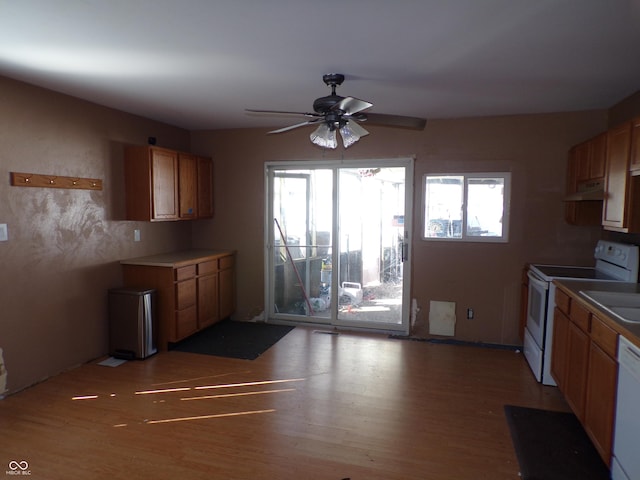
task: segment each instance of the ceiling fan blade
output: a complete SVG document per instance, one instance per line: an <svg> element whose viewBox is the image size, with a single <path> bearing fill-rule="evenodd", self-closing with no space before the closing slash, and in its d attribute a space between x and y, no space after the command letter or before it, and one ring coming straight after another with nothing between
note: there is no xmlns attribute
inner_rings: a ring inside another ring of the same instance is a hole
<svg viewBox="0 0 640 480"><path fill-rule="evenodd" d="M315 119L296 124L290 126L267 132L269 134L274 134L281 133L301 127L309 125L314 124L320 121L322 119Z"/></svg>
<svg viewBox="0 0 640 480"><path fill-rule="evenodd" d="M321 116L317 113L303 112L283 111L273 110L267 110L249 109L245 109L246 112L255 113L275 114L298 115L306 116L311 117L316 117Z"/></svg>
<svg viewBox="0 0 640 480"><path fill-rule="evenodd" d="M334 105L330 110L339 110L343 111L347 115L352 115L356 113L360 112L373 106L373 104L369 102L365 101L352 97L345 97Z"/></svg>
<svg viewBox="0 0 640 480"><path fill-rule="evenodd" d="M425 128L427 120L422 118L396 115L373 113L365 113L367 114L357 115L354 117L356 120L370 124L393 127L419 130L423 130Z"/></svg>

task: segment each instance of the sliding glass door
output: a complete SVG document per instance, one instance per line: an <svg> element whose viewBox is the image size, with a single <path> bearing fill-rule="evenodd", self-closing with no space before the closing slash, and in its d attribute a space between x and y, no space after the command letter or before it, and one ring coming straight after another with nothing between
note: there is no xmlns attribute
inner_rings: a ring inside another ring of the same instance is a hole
<svg viewBox="0 0 640 480"><path fill-rule="evenodd" d="M395 331L408 331L408 303L410 207L413 164L411 159L385 161L274 163L267 164L265 297L268 320Z"/></svg>

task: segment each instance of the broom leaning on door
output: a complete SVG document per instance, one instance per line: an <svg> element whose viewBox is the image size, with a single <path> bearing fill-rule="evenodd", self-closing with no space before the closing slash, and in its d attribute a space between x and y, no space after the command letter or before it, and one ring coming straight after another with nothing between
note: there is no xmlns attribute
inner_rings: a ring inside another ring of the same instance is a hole
<svg viewBox="0 0 640 480"><path fill-rule="evenodd" d="M289 248L285 237L277 219L273 218L278 229L287 254L288 259L290 260L295 273L299 283L307 306L311 315L315 314L303 283L298 270L295 264Z"/></svg>

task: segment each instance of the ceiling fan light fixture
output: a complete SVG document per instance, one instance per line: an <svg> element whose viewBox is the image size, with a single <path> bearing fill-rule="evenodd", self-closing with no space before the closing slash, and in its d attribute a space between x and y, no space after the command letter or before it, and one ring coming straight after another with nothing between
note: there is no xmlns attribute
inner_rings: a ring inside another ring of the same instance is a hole
<svg viewBox="0 0 640 480"><path fill-rule="evenodd" d="M354 121L348 121L339 129L343 142L344 148L347 148L355 143L360 140L361 137L369 134L369 132Z"/></svg>
<svg viewBox="0 0 640 480"><path fill-rule="evenodd" d="M330 128L329 124L323 121L310 135L311 142L321 147L334 149L337 148L336 130Z"/></svg>

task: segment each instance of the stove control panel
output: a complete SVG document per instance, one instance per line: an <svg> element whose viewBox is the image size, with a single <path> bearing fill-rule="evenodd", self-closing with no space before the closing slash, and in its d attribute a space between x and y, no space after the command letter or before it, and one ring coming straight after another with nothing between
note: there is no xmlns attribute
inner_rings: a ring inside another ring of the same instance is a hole
<svg viewBox="0 0 640 480"><path fill-rule="evenodd" d="M610 241L600 240L595 249L594 256L596 260L596 268L607 271L613 268L620 268L628 272L625 276L625 281L637 282L639 265L639 249L637 245L625 244Z"/></svg>

